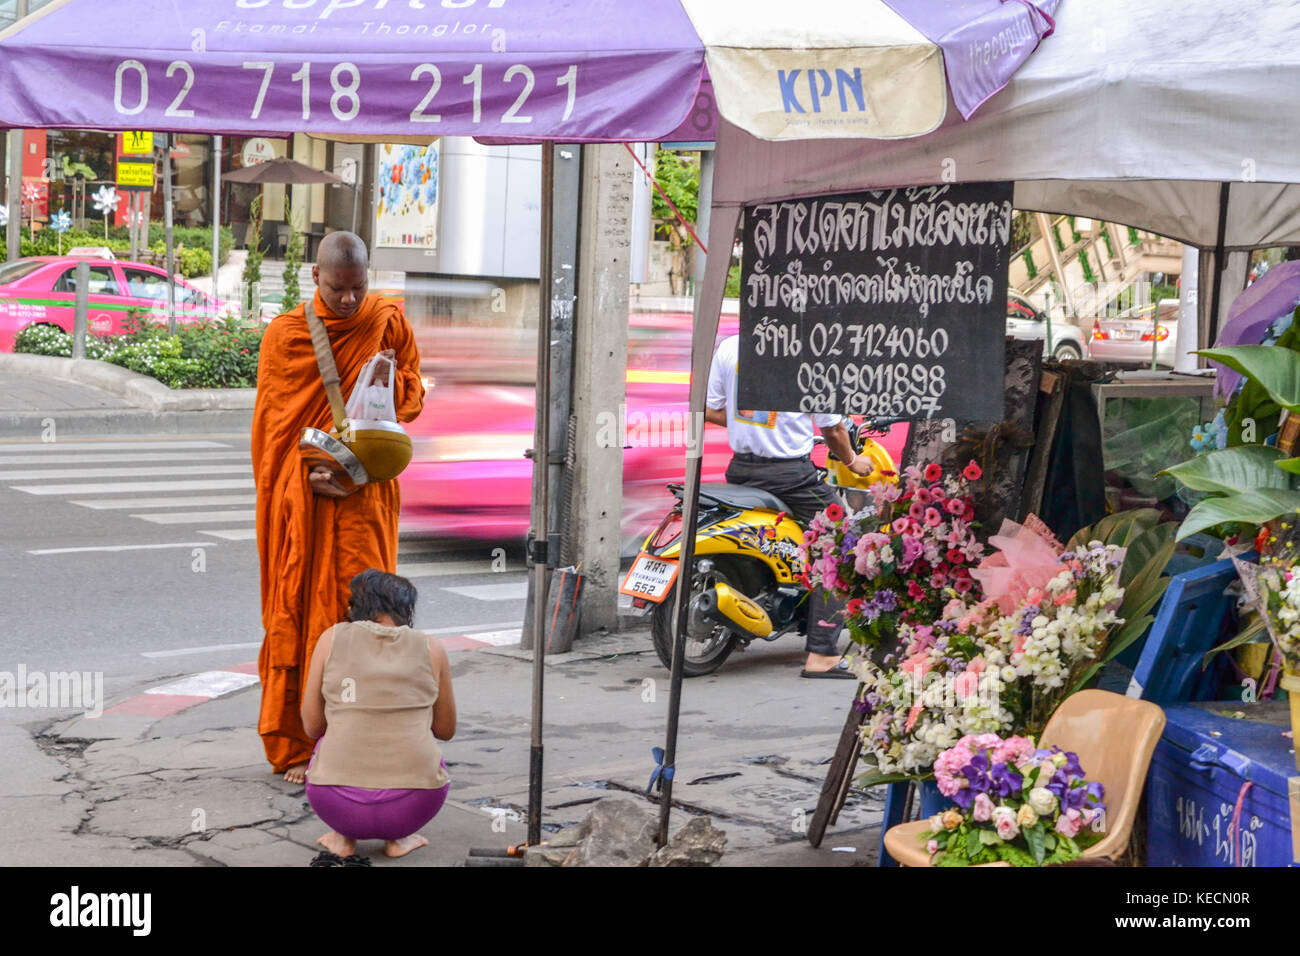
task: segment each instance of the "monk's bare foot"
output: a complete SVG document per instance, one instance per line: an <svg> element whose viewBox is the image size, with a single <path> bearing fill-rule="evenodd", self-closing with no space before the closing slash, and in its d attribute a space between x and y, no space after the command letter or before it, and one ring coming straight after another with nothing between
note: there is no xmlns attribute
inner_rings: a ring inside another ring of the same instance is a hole
<svg viewBox="0 0 1300 956"><path fill-rule="evenodd" d="M354 855L355 849L355 842L334 831L330 831L318 838L317 842L331 852L343 858Z"/></svg>
<svg viewBox="0 0 1300 956"><path fill-rule="evenodd" d="M284 779L288 782L295 784L301 784L305 783L306 777L307 763L303 763L289 768L284 772Z"/></svg>
<svg viewBox="0 0 1300 956"><path fill-rule="evenodd" d="M399 840L385 842L384 853L390 857L401 857L415 850L428 844L427 839L417 833Z"/></svg>

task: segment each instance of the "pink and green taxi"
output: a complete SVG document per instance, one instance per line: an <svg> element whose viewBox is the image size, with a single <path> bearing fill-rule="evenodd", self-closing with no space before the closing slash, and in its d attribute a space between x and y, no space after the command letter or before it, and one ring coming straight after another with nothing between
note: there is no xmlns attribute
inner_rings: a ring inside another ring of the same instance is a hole
<svg viewBox="0 0 1300 956"><path fill-rule="evenodd" d="M0 351L12 351L16 335L28 326L42 324L56 326L70 333L73 329L76 296L75 273L78 261L89 262L88 331L101 334L120 333L131 315L150 314L156 319L166 319L168 296L168 277L165 270L150 265L114 259L106 252L75 250L76 255L26 258L0 265ZM217 316L216 303L201 290L174 278L176 314L179 322L191 322Z"/></svg>

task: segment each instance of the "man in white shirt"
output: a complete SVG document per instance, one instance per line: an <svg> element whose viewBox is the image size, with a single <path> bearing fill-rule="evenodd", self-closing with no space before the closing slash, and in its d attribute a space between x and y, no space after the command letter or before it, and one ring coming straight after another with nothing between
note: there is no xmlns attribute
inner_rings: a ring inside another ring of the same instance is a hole
<svg viewBox="0 0 1300 956"><path fill-rule="evenodd" d="M841 415L737 409L736 390L739 335L724 338L715 351L710 368L705 415L706 422L726 427L733 457L725 475L727 482L758 488L777 496L791 509L792 516L804 526L819 512L839 498L811 462L815 428L820 430L830 451L856 474L869 476L873 467L868 458L855 454ZM806 642L807 658L801 677L853 677L837 650L841 608L820 588L812 594Z"/></svg>

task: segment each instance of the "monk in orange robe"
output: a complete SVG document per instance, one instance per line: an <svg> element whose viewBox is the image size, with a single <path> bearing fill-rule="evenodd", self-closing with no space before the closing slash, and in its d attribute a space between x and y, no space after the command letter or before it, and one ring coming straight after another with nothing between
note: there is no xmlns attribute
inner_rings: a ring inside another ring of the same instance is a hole
<svg viewBox="0 0 1300 956"><path fill-rule="evenodd" d="M398 540L399 490L397 481L370 482L349 494L334 483L327 468L308 469L297 448L303 427L332 430L334 426L305 318L303 304L270 322L260 346L257 396L251 435L251 449L257 496L256 515L264 638L258 662L262 689L259 729L269 763L290 782L302 782L314 743L301 724L299 695L316 641L327 628L346 619L350 579L370 567L395 573ZM411 421L421 412L424 396L419 356L411 328L397 303L369 293L365 244L353 233L337 232L323 239L312 275L317 287L313 309L326 326L346 401L364 364L377 353L387 350L395 360L394 401L398 420Z"/></svg>

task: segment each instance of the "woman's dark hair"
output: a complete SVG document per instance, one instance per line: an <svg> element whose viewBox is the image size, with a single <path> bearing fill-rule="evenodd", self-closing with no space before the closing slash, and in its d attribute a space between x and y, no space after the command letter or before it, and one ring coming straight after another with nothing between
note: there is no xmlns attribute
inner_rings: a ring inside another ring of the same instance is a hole
<svg viewBox="0 0 1300 956"><path fill-rule="evenodd" d="M375 621L380 614L388 614L397 625L411 625L418 594L414 586L405 578L375 569L369 569L356 575L350 582L349 621Z"/></svg>

